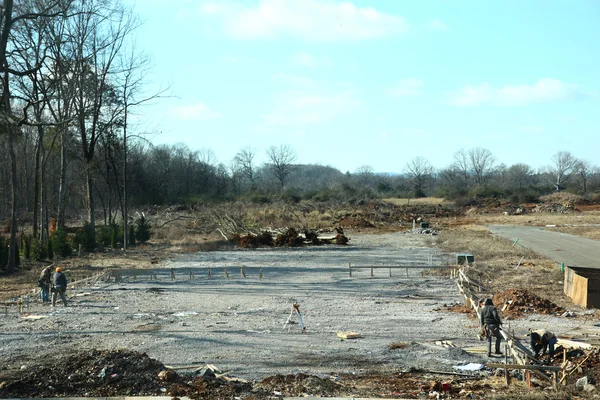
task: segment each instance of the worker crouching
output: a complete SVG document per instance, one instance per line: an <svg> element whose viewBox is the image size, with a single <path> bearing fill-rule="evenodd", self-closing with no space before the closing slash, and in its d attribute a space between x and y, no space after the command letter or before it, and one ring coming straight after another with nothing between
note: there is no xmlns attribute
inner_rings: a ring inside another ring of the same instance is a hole
<svg viewBox="0 0 600 400"><path fill-rule="evenodd" d="M530 343L531 348L534 353L536 358L538 358L541 352L543 357L548 350L550 356L554 355L554 347L557 342L557 337L551 332L544 329L535 330L529 329Z"/></svg>

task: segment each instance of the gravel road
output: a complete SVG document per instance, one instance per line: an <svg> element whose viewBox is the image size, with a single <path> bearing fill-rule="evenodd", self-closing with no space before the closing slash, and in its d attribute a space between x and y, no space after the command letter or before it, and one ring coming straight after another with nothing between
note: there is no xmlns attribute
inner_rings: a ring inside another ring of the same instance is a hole
<svg viewBox="0 0 600 400"><path fill-rule="evenodd" d="M559 263L564 263L570 266L576 266L590 268L600 268L600 264L598 261L598 254L600 254L600 242L595 240L576 236L564 233L548 231L542 227L520 226L508 226L492 225L487 228L494 234L513 240L519 239L518 244L525 247Z"/></svg>
<svg viewBox="0 0 600 400"><path fill-rule="evenodd" d="M394 370L412 367L439 370L451 370L453 365L484 361L484 357L465 352L461 348L484 345L476 340L477 322L462 314L442 312L440 306L461 301L454 282L446 276L422 275L419 269L394 270L391 278L387 269L378 269L371 278L370 268L348 274L348 264L360 265L444 263L446 257L431 245L429 236L394 234L352 236L351 245L294 249L238 250L189 254L170 261L161 267L156 281L148 275L125 276L122 282L104 283L91 288L72 290L70 306L53 308L35 303L28 312L42 319L28 321L12 311L6 316L0 315L0 364L12 368L26 367L41 358L72 353L80 349L110 349L125 348L145 352L167 365L180 366L210 363L237 376L256 379L271 375L301 372L316 374L369 370ZM308 330L305 335L296 323L282 332L293 302L299 303ZM543 324L563 324L566 330L579 322L542 316ZM340 340L336 335L338 331L353 331L363 335L358 340ZM434 344L441 339L452 341L458 348L447 348ZM513 328L525 332L530 320L515 322ZM389 350L388 345L394 342L407 342L404 349ZM240 275L240 266L245 266L246 278ZM171 267L175 272L176 281L170 278ZM225 278L224 267L228 268L229 278ZM262 267L263 277L259 279L259 267ZM196 271L190 280L189 269ZM207 277L210 266L212 278Z"/></svg>

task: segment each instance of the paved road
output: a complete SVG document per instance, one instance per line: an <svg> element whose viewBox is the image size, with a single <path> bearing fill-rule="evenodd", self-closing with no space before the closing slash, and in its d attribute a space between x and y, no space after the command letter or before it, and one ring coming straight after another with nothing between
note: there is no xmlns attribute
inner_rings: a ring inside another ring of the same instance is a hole
<svg viewBox="0 0 600 400"><path fill-rule="evenodd" d="M600 269L600 241L593 240L563 233L548 231L541 227L489 225L488 228L493 234L504 237L511 240L519 239L518 244L545 256L559 263L564 263L568 266L575 266Z"/></svg>

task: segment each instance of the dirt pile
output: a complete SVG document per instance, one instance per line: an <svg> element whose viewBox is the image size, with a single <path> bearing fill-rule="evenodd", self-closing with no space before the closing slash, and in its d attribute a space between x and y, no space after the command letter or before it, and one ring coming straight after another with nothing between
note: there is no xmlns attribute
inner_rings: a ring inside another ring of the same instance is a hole
<svg viewBox="0 0 600 400"><path fill-rule="evenodd" d="M526 314L536 313L539 314L563 314L565 310L549 300L540 298L540 297L524 289L512 289L498 293L492 297L497 309L501 311L504 317L518 318Z"/></svg>
<svg viewBox="0 0 600 400"><path fill-rule="evenodd" d="M0 397L67 397L144 396L164 395L177 396L188 396L195 399L208 398L214 399L229 398L253 391L250 383L230 382L212 377L199 377L182 376L173 371L168 370L163 364L149 357L145 354L127 350L107 351L92 350L72 357L58 357L49 364L36 366L16 373L11 376L2 375L0 379Z"/></svg>
<svg viewBox="0 0 600 400"><path fill-rule="evenodd" d="M300 374L282 375L277 375L266 378L256 386L273 394L287 396L304 396L309 395L322 397L325 396L332 396L337 395L344 391L344 387L330 380L321 378L316 376L299 373Z"/></svg>

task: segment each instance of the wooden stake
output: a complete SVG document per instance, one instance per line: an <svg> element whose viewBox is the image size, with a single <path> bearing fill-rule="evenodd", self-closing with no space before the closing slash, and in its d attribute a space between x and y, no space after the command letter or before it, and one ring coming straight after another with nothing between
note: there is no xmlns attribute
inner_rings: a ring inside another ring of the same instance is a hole
<svg viewBox="0 0 600 400"><path fill-rule="evenodd" d="M373 277L374 276L373 269L372 267L371 269L371 277Z"/></svg>
<svg viewBox="0 0 600 400"><path fill-rule="evenodd" d="M389 272L389 277L392 277L392 270L390 267Z"/></svg>
<svg viewBox="0 0 600 400"><path fill-rule="evenodd" d="M208 277L209 279L212 278L211 269L209 266L208 271Z"/></svg>
<svg viewBox="0 0 600 400"><path fill-rule="evenodd" d="M262 267L260 267L259 272L259 279L262 279L263 277Z"/></svg>

